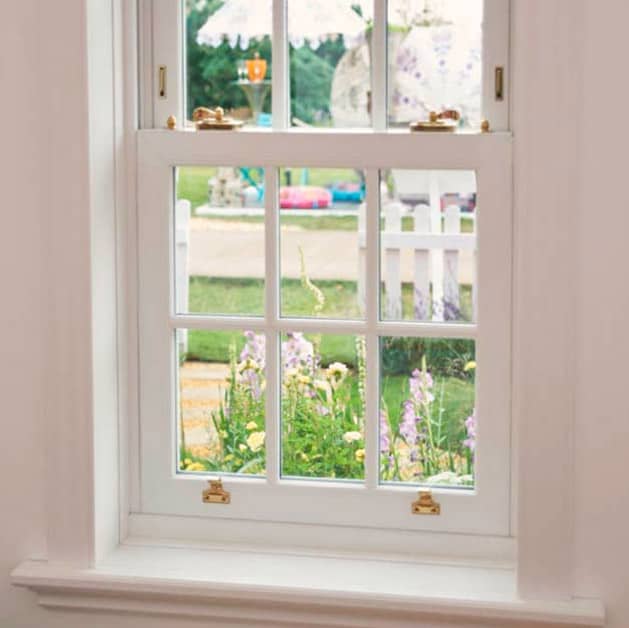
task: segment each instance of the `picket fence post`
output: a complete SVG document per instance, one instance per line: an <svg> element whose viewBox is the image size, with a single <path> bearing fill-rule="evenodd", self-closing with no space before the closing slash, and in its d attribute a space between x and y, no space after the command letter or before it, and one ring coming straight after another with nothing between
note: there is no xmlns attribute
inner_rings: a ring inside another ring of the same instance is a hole
<svg viewBox="0 0 629 628"><path fill-rule="evenodd" d="M443 320L448 321L455 320L459 320L461 307L460 296L460 291L458 278L459 272L459 251L445 248L443 252L444 275L443 294L443 301L441 305L443 312ZM449 205L445 211L444 230L445 234L459 234L461 231L461 211L459 206L453 205Z"/></svg>
<svg viewBox="0 0 629 628"><path fill-rule="evenodd" d="M392 248L385 245L384 254L385 276L386 314L388 319L398 320L402 318L402 288L401 265L401 252L400 248ZM384 233L398 233L402 231L402 213L404 206L398 202L392 202L385 205L384 228Z"/></svg>

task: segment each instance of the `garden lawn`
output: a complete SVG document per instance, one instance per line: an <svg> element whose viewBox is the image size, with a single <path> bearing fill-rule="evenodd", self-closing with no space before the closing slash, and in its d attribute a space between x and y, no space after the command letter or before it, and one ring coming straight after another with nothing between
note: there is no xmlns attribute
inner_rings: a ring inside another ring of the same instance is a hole
<svg viewBox="0 0 629 628"><path fill-rule="evenodd" d="M190 281L190 313L211 314L262 316L264 312L264 280L255 279L192 277ZM316 285L325 295L325 305L319 317L336 318L357 317L356 282L340 281L317 281ZM209 362L227 362L228 351L233 335L229 332L214 332L206 334L192 330L189 335L189 358ZM290 317L311 317L315 303L311 293L304 288L299 280L286 280L282 280L282 308ZM328 335L323 338L321 349L324 364L339 361L354 366L354 337ZM413 310L413 286L406 283L403 287L403 310L406 318L411 318ZM471 312L471 289L467 286L463 286L463 312Z"/></svg>

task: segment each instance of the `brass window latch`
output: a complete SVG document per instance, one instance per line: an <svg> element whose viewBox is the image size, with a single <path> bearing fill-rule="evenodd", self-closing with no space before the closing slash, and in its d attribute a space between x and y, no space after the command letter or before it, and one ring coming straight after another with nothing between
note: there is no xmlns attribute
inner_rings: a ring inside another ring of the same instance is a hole
<svg viewBox="0 0 629 628"><path fill-rule="evenodd" d="M213 480L209 480L209 488L203 490L202 497L203 503L225 504L229 504L231 500L230 492L224 489L221 478Z"/></svg>
<svg viewBox="0 0 629 628"><path fill-rule="evenodd" d="M455 132L458 128L461 115L458 110L446 110L441 112L431 111L429 115L429 120L424 120L410 123L409 127L412 132Z"/></svg>
<svg viewBox="0 0 629 628"><path fill-rule="evenodd" d="M440 504L433 499L432 492L429 490L419 491L419 498L413 502L411 510L412 514L421 515L441 515L441 509Z"/></svg>
<svg viewBox="0 0 629 628"><path fill-rule="evenodd" d="M225 115L225 110L221 107L217 107L213 109L205 107L197 107L193 112L192 117L197 130L239 130L244 124L241 120L237 120Z"/></svg>
<svg viewBox="0 0 629 628"><path fill-rule="evenodd" d="M167 96L167 66L161 64L158 68L158 94L161 99L165 99Z"/></svg>

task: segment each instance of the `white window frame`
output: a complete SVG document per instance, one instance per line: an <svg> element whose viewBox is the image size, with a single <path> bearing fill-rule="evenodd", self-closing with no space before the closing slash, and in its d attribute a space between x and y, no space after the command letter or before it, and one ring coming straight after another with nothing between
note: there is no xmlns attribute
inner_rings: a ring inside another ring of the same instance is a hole
<svg viewBox="0 0 629 628"><path fill-rule="evenodd" d="M143 130L138 137L140 417L141 449L140 512L164 515L174 514L222 519L240 519L509 536L511 493L510 454L511 233L511 138L509 132L437 136L378 130L386 125L386 26L376 20L373 45L383 53L374 55L374 131L303 132L288 126L286 0L274 0L274 130L245 130L239 133L204 133ZM278 263L277 168L291 166L362 168L367 172L367 278L379 277L379 170L391 168L434 170L475 170L482 214L478 226L478 325L380 322L377 282L367 279L366 321L327 321L280 318L277 288ZM378 336L408 336L476 338L479 369L477 380L477 411L482 418L475 467L475 490L432 489L443 507L440 518L411 516L410 507L418 488L412 485L380 485L378 481ZM177 450L174 372L174 329L251 329L267 335L267 479L234 476L224 479L233 497L229 507L207 507L199 499L207 477L177 473L175 463ZM266 318L176 315L173 301L174 168L187 165L238 166L249 162L255 154L254 165L266 168ZM279 395L278 346L271 335L283 331L364 334L367 340L367 379L366 471L364 484L279 479ZM490 29L487 39L492 64L502 43L502 59L508 58L508 0L487 0ZM154 40L168 32L173 39L180 24L181 3L157 0L153 6ZM164 100L174 108L182 105L180 96L170 91L166 99L158 97L153 111L165 120ZM485 109L494 113L499 125L508 124L506 104L492 98ZM176 37L166 45L172 54L155 53L154 59L175 58L172 49L182 50ZM376 19L386 17L386 2L375 2Z"/></svg>

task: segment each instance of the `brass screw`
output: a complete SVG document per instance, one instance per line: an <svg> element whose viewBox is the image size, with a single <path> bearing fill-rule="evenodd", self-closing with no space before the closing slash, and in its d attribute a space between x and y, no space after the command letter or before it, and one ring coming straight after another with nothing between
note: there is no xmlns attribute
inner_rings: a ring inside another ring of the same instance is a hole
<svg viewBox="0 0 629 628"><path fill-rule="evenodd" d="M485 119L481 121L481 132L484 133L489 133L491 129L489 120Z"/></svg>
<svg viewBox="0 0 629 628"><path fill-rule="evenodd" d="M175 129L177 124L176 117L172 115L167 118L167 120L166 125L169 130L173 130Z"/></svg>
<svg viewBox="0 0 629 628"><path fill-rule="evenodd" d="M438 116L437 112L431 111L429 114L429 120L431 123L435 123L439 121L438 120L439 116Z"/></svg>
<svg viewBox="0 0 629 628"><path fill-rule="evenodd" d="M220 106L215 108L215 120L220 123L223 119L224 115L224 109Z"/></svg>

